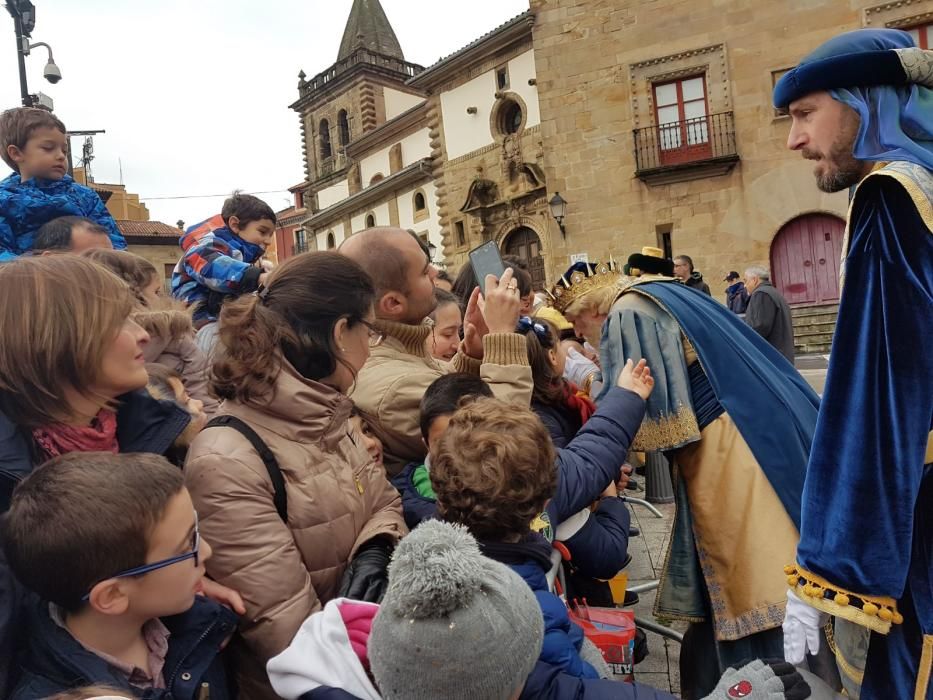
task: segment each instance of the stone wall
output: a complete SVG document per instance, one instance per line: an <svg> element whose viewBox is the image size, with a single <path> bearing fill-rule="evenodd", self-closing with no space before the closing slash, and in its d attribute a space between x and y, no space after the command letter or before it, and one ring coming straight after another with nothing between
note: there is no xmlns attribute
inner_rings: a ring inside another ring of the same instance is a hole
<svg viewBox="0 0 933 700"><path fill-rule="evenodd" d="M659 231L670 230L674 254L689 254L717 296L722 296L726 272L753 264L768 264L771 241L782 225L801 213L830 212L845 216L846 194L823 195L815 187L811 165L785 147L790 120L775 113L770 98L774 78L828 38L846 30L901 22L933 11L933 0L901 0L870 10L879 3L862 0L790 0L766 3L758 0L530 0L536 19L534 33L538 93L541 105L544 166L549 192L558 191L567 201L566 242L552 236L548 262L550 280L568 266L570 253L588 252L591 261L611 255L620 260L642 246L659 244ZM739 161L729 173L668 184L649 185L637 178L633 130L654 124L652 81L697 74L706 76L709 113L733 111Z"/></svg>
<svg viewBox="0 0 933 700"><path fill-rule="evenodd" d="M488 240L495 240L504 251L509 233L521 227L529 228L537 234L545 261L549 259L560 234L549 213L547 203L548 187L544 177L545 154L541 126L537 121L538 105L522 96L534 93L537 78L516 71L511 78L513 84L501 91L496 89L495 70L526 55L531 47L530 37L497 53L488 55L476 61L466 75L458 75L439 88L431 98L430 122L440 222L443 228L445 260L454 272L468 262L468 251ZM472 139L485 145L451 159L447 151L447 134L451 127L444 123L441 95L458 88L469 80L487 80L489 94L477 97L486 103L473 128L482 131ZM513 101L522 107L522 126L516 134L506 134L497 127L498 110L508 101ZM460 225L464 235L460 238Z"/></svg>
<svg viewBox="0 0 933 700"><path fill-rule="evenodd" d="M144 258L151 262L161 274L165 277L166 283L166 292L170 289L171 270L177 263L181 255L181 250L177 244L153 245L129 244L127 249L131 252Z"/></svg>

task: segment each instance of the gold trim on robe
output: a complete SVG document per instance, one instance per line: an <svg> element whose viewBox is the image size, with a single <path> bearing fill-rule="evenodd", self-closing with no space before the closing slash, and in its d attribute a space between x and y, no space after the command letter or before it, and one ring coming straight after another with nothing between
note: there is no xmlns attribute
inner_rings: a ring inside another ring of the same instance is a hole
<svg viewBox="0 0 933 700"><path fill-rule="evenodd" d="M799 538L799 533L744 439L728 414L722 414L702 430L700 441L680 449L675 456L679 476L685 480L693 522L695 540L701 569L709 594L716 640L736 640L758 632L780 627L783 621L786 602L786 585L782 579L774 575L775 562L795 553Z"/></svg>
<svg viewBox="0 0 933 700"><path fill-rule="evenodd" d="M849 620L881 634L888 634L892 624L902 624L903 618L897 609L897 603L893 598L852 592L842 588L819 576L797 565L789 565L784 568L788 584L803 601L827 614ZM824 593L829 593L831 598L824 597Z"/></svg>

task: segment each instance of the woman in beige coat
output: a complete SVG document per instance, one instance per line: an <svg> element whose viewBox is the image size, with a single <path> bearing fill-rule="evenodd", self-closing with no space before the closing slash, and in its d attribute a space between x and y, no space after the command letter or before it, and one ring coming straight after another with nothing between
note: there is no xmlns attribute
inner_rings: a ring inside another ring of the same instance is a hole
<svg viewBox="0 0 933 700"><path fill-rule="evenodd" d="M276 509L272 480L256 449L238 430L226 426L206 428L192 443L185 468L186 483L199 514L201 533L215 551L207 569L212 578L240 592L247 609L233 646L241 696L252 699L275 698L265 673L266 661L286 648L306 617L340 594L378 599L391 549L406 531L399 496L363 446L362 436L349 427L352 404L346 395L370 352L383 338L372 328L374 291L370 279L356 263L337 253L319 252L297 256L277 268L264 291L226 304L221 315L219 335L224 351L214 366L213 388L225 400L218 414L232 416L246 423L271 450L284 477L287 506L287 523Z"/></svg>

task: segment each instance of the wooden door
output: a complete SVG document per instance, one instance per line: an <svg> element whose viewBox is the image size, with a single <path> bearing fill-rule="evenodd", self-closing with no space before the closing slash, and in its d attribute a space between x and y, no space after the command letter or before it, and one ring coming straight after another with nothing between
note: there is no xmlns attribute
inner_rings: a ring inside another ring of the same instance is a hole
<svg viewBox="0 0 933 700"><path fill-rule="evenodd" d="M839 271L844 230L844 221L838 217L827 214L808 214L796 218L789 222L779 231L772 244L771 251L772 281L791 305L815 305L836 302L839 297Z"/></svg>
<svg viewBox="0 0 933 700"><path fill-rule="evenodd" d="M532 282L535 289L544 289L546 282L545 269L540 240L535 232L527 227L518 227L505 239L503 248L506 255L513 255L524 261L528 265L532 278Z"/></svg>

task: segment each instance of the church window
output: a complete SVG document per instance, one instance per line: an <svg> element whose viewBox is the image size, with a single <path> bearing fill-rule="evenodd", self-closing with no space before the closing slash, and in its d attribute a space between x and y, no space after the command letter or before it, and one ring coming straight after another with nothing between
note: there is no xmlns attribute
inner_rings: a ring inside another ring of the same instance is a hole
<svg viewBox="0 0 933 700"><path fill-rule="evenodd" d="M330 134L330 127L327 119L322 119L319 124L319 132L320 154L321 159L327 159L332 156L332 152Z"/></svg>
<svg viewBox="0 0 933 700"><path fill-rule="evenodd" d="M346 110L340 110L338 114L338 125L340 146L346 146L350 141L350 128L348 115Z"/></svg>

